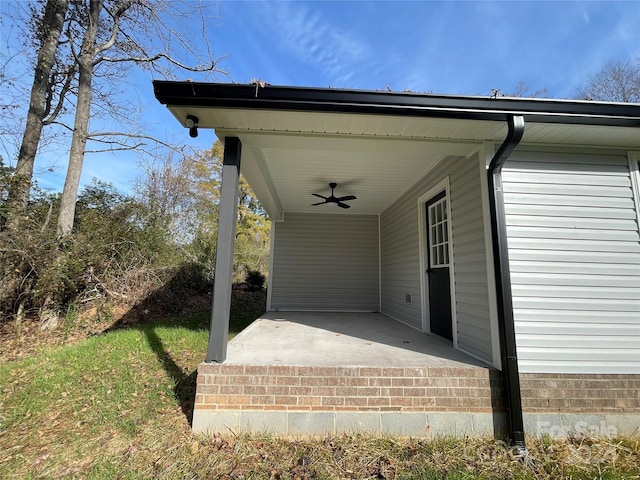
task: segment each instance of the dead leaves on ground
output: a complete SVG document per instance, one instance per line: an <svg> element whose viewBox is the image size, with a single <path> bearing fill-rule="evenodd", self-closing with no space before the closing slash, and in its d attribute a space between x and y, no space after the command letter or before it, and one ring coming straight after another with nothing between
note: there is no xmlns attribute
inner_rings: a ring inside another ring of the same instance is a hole
<svg viewBox="0 0 640 480"><path fill-rule="evenodd" d="M217 432L208 441L208 447L218 452L220 463L224 464L223 457L231 456L234 460L226 472L216 471L219 478L227 480L239 480L247 478L267 478L271 480L309 480L317 478L333 478L356 479L362 478L381 479L396 479L397 468L394 460L378 449L370 449L370 440L375 437L357 436L345 436L338 438L295 440L269 436L261 439L245 435L230 435L226 437ZM191 444L191 452L200 455L206 455L202 440Z"/></svg>

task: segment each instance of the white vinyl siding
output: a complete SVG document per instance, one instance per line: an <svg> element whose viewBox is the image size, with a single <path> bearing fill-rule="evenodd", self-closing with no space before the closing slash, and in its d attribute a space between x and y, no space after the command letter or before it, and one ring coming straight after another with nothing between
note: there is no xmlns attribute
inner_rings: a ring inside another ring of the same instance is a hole
<svg viewBox="0 0 640 480"><path fill-rule="evenodd" d="M303 214L287 213L283 222L276 222L273 241L273 267L270 280L271 310L364 311L379 311L379 261L378 216L337 214Z"/></svg>
<svg viewBox="0 0 640 480"><path fill-rule="evenodd" d="M440 168L436 167L440 176L436 178L428 177L427 185L423 188L412 188L380 216L381 273L381 306L382 312L396 319L417 329L422 329L420 265L420 246L418 226L417 205L416 201L422 192L427 190L443 178ZM407 303L407 294L411 300Z"/></svg>
<svg viewBox="0 0 640 480"><path fill-rule="evenodd" d="M454 271L455 275L457 332L458 347L491 363L492 353L487 276L487 268L483 217L478 156L474 156L455 167L451 175L451 203Z"/></svg>
<svg viewBox="0 0 640 480"><path fill-rule="evenodd" d="M535 373L640 373L640 238L626 154L600 153L559 153L522 151L515 153L505 167L503 175L514 312L520 371Z"/></svg>
<svg viewBox="0 0 640 480"><path fill-rule="evenodd" d="M478 155L469 158L448 156L381 215L382 312L392 317L420 329L421 325L420 252L417 199L448 175L450 180L450 196L453 260L453 270L455 289L455 310L458 347L490 363L492 359L491 332L490 328L483 220L479 171L478 166ZM413 303L406 303L406 294L412 294Z"/></svg>

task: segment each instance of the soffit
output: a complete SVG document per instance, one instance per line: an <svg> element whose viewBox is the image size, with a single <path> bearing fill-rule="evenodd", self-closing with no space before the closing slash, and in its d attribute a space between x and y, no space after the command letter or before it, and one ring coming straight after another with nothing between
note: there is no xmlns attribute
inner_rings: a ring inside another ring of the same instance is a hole
<svg viewBox="0 0 640 480"><path fill-rule="evenodd" d="M472 120L441 119L358 114L228 109L220 108L187 108L169 107L179 120L189 114L198 116L200 128L215 128L217 136L223 141L225 136L239 136L243 146L241 171L272 218L280 220L285 212L359 214L380 214L427 172L446 156L469 155L478 148L478 140L490 138L500 142L506 134L506 125L502 122L484 122ZM336 196L355 195L358 199L350 202L351 208L343 209L328 205L316 206L310 205L322 200L311 194L330 195L329 182L337 182Z"/></svg>
<svg viewBox="0 0 640 480"><path fill-rule="evenodd" d="M316 212L380 214L437 163L448 156L470 156L482 142L502 143L507 133L507 125L501 121L411 116L210 107L174 106L168 105L169 109L182 124L188 114L198 116L200 129L213 128L221 141L226 136L238 136L243 143L242 172L273 219L281 219L284 212ZM640 150L640 136L637 128L555 123L526 123L522 144L618 147ZM328 182L337 182L336 196L353 195L358 196L349 210L325 206L312 207L314 193L327 196L329 192Z"/></svg>
<svg viewBox="0 0 640 480"><path fill-rule="evenodd" d="M503 142L506 129L504 121L478 120L392 115L385 115L277 110L241 109L211 107L167 106L182 124L188 114L196 115L200 119L199 127L238 132L264 132L307 133L334 135L372 136L390 138ZM525 118L525 132L523 141L529 143L555 144L584 146L585 145L640 148L639 128L567 123L538 123L526 121L526 113Z"/></svg>
<svg viewBox="0 0 640 480"><path fill-rule="evenodd" d="M334 135L375 136L390 138L448 139L484 140L491 139L501 140L500 132L504 129L505 122L424 117L321 112L307 112L276 110L237 109L181 106L168 106L180 123L189 114L198 116L200 128L212 128L219 130L242 132L261 132L306 133Z"/></svg>
<svg viewBox="0 0 640 480"><path fill-rule="evenodd" d="M592 125L566 124L525 123L525 131L522 142L527 143L554 145L579 146L613 147L633 149L640 148L640 129L632 127L619 127Z"/></svg>

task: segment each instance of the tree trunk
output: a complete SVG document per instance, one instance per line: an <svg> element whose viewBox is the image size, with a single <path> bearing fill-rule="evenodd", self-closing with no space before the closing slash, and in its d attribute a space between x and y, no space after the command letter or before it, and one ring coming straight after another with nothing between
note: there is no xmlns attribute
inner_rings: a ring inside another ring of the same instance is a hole
<svg viewBox="0 0 640 480"><path fill-rule="evenodd" d="M42 22L42 43L38 53L30 99L25 131L17 160L15 176L10 187L7 202L9 214L8 225L17 224L20 216L26 213L32 180L35 158L42 131L43 122L46 112L47 97L50 93L50 78L64 21L69 4L69 0L48 0L44 12Z"/></svg>
<svg viewBox="0 0 640 480"><path fill-rule="evenodd" d="M83 39L80 55L78 61L79 72L77 102L67 173L62 194L57 229L58 237L68 236L72 231L74 220L78 188L83 164L88 133L92 95L92 84L94 68L94 56L99 16L104 0L91 0L90 4L88 24Z"/></svg>

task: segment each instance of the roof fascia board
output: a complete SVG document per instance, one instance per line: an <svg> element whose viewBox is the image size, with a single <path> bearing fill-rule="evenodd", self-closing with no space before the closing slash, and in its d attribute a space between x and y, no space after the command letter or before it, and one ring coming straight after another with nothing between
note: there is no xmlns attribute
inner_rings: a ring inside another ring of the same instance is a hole
<svg viewBox="0 0 640 480"><path fill-rule="evenodd" d="M167 81L153 81L155 95L159 102L166 105L304 111L435 117L480 120L506 121L512 115L522 115L529 122L640 127L640 104L611 103L569 100L478 97L331 89L229 84Z"/></svg>

